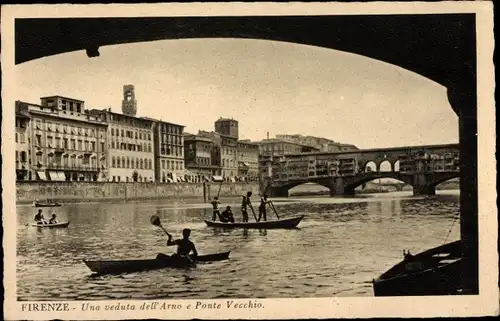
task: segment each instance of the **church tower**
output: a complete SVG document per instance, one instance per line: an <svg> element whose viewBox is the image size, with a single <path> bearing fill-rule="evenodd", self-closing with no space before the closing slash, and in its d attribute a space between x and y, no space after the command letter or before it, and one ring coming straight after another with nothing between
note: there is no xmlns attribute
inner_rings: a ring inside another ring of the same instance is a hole
<svg viewBox="0 0 500 321"><path fill-rule="evenodd" d="M122 111L123 115L135 116L137 112L137 102L135 98L135 94L134 87L133 85L124 85L123 90Z"/></svg>

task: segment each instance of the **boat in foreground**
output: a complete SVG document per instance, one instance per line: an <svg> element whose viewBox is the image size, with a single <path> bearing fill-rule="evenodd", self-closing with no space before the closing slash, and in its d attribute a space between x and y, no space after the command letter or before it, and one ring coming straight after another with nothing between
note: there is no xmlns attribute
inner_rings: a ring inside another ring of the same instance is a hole
<svg viewBox="0 0 500 321"><path fill-rule="evenodd" d="M462 269L461 270L462 254L462 245L461 241L456 241L423 252L416 255L405 256L403 261L394 266L375 280L373 280L374 296L409 296L432 295L447 295L460 294L461 287L460 284Z"/></svg>
<svg viewBox="0 0 500 321"><path fill-rule="evenodd" d="M209 221L205 220L206 224L211 227L234 228L262 229L289 229L296 228L297 226L304 217L302 214L302 216L291 218L272 221L250 222L243 223L245 222L228 223Z"/></svg>
<svg viewBox="0 0 500 321"><path fill-rule="evenodd" d="M155 259L122 260L104 261L98 261L84 260L84 262L92 272L102 275L103 274L113 274L128 273L167 268L185 268L193 266L193 262L182 258L179 260L163 254L159 254ZM194 263L207 263L225 260L229 258L230 251L207 255L199 255Z"/></svg>
<svg viewBox="0 0 500 321"><path fill-rule="evenodd" d="M70 222L60 222L62 223L48 224L43 224L31 223L30 225L34 227L43 228L65 228L69 226Z"/></svg>

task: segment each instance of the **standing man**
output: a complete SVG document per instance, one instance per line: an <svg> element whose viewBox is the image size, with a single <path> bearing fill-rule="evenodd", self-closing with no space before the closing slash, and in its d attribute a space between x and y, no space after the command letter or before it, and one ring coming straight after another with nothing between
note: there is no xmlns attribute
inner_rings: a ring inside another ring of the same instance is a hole
<svg viewBox="0 0 500 321"><path fill-rule="evenodd" d="M213 207L213 216L212 221L216 222L215 221L217 220L217 216L221 217L220 216L220 212L218 206L221 203L219 202L217 195L211 203Z"/></svg>
<svg viewBox="0 0 500 321"><path fill-rule="evenodd" d="M244 195L243 194L242 199L243 197L241 207L243 219L243 222L248 222L248 215L247 206L252 206L251 204L250 197L252 196L252 192L250 191L248 192L247 192L246 196Z"/></svg>
<svg viewBox="0 0 500 321"><path fill-rule="evenodd" d="M267 221L266 208L266 207L268 203L266 194L260 198L259 213L258 221L259 223L262 217L264 221Z"/></svg>

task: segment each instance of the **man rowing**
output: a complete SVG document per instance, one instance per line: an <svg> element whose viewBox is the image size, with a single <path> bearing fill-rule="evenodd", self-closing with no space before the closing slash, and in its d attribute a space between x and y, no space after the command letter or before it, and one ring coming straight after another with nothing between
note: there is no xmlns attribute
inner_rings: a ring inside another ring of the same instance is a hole
<svg viewBox="0 0 500 321"><path fill-rule="evenodd" d="M260 200L259 211L258 222L262 221L261 220L262 217L264 221L267 221L267 216L266 207L268 203L269 203L267 199L267 195L264 194L264 196L262 196Z"/></svg>
<svg viewBox="0 0 500 321"><path fill-rule="evenodd" d="M37 224L47 224L47 223L42 213L42 211L43 210L39 209L37 214L35 215L34 220Z"/></svg>
<svg viewBox="0 0 500 321"><path fill-rule="evenodd" d="M217 195L211 203L213 207L213 216L212 220L215 221L216 221L218 215L220 218L220 212L218 206L220 203L220 202Z"/></svg>
<svg viewBox="0 0 500 321"><path fill-rule="evenodd" d="M242 214L243 218L243 222L248 222L248 214L247 207L250 206L250 207L252 206L251 204L250 197L252 196L252 192L248 190L247 194L242 196L243 197L241 207Z"/></svg>
<svg viewBox="0 0 500 321"><path fill-rule="evenodd" d="M172 257L178 256L190 258L189 257L189 256L192 251L193 255L195 261L198 255L196 248L193 242L189 239L191 231L192 230L185 228L182 233L183 235L183 239L177 240L171 240L173 239L172 235L168 234L168 237L167 246L172 246L177 245L177 252Z"/></svg>

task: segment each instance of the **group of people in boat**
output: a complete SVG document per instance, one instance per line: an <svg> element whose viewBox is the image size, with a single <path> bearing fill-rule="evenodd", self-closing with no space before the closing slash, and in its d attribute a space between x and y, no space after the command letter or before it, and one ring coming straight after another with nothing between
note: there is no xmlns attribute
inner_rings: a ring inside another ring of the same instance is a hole
<svg viewBox="0 0 500 321"><path fill-rule="evenodd" d="M38 224L56 224L58 223L55 214L52 214L52 215L48 222L44 217L41 209L40 208L34 218L34 221Z"/></svg>
<svg viewBox="0 0 500 321"><path fill-rule="evenodd" d="M219 209L220 202L218 196L216 196L211 203L213 208L213 212L212 221L216 221L218 217L220 221L224 223L233 223L235 222L233 213L230 206L228 205L225 210L221 213ZM241 211L242 215L242 222L248 222L249 217L248 214L248 207L253 211L252 204L250 199L252 195L252 191L248 191L246 195L242 195ZM267 210L266 212L267 205L271 203L267 198L266 194L260 197L259 211L259 215L256 222L267 221Z"/></svg>

